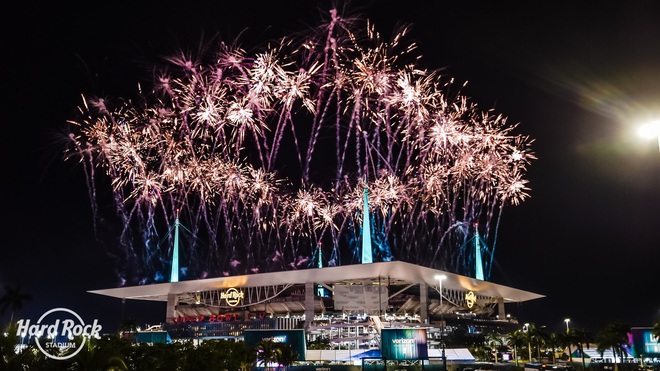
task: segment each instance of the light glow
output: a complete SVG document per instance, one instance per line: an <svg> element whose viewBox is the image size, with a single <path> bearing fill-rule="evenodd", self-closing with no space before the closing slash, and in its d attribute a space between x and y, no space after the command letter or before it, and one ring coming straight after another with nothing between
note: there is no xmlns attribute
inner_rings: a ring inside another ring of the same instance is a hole
<svg viewBox="0 0 660 371"><path fill-rule="evenodd" d="M638 132L639 135L644 138L651 139L660 137L660 121L653 121L655 122L648 123L643 125L639 127Z"/></svg>

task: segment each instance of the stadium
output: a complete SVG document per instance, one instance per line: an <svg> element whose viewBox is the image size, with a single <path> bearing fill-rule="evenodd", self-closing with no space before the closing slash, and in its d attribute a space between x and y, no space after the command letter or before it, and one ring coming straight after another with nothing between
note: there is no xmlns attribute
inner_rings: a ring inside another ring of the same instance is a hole
<svg viewBox="0 0 660 371"><path fill-rule="evenodd" d="M507 315L506 306L542 298L543 295L401 261L392 261L224 277L97 290L91 293L127 300L144 300L167 302L162 329L171 340L191 339L197 341L208 339L230 339L243 340L247 331L262 331L265 335L274 331L304 331L305 342L327 341L331 347L329 352L305 350L307 360L336 361L361 354L382 356L372 351L380 349L382 331L392 329L420 329L425 330L429 357L439 356L443 337L454 329L463 328L469 334L487 333L499 329L520 327L516 320ZM446 354L448 360L470 361L471 355L454 351Z"/></svg>

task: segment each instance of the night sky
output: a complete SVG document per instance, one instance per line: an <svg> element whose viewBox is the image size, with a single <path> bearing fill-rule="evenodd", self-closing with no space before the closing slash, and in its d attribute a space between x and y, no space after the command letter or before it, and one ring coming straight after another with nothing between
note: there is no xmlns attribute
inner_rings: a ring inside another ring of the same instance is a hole
<svg viewBox="0 0 660 371"><path fill-rule="evenodd" d="M507 308L522 321L545 326L550 332L565 329L564 318L571 318L571 326L597 331L616 319L634 326L649 326L660 317L660 153L657 141L637 138L636 126L660 116L660 4L653 2L551 1L436 1L406 0L349 4L352 13L371 19L382 34L389 36L398 24L412 24L410 39L418 43L423 68L438 69L468 85L463 92L483 109L493 109L519 124L517 131L535 138L532 148L539 159L532 163L528 175L531 198L517 207L504 208L491 281L548 296L542 299ZM247 46L262 46L267 40L294 33L316 24L331 6L329 2L290 1L244 2L199 1L193 4L154 2L91 2L83 5L15 3L17 10L5 13L2 28L3 63L1 123L5 138L2 145L0 286L18 286L33 297L16 316L36 319L49 308L70 307L85 318L99 318L108 329L118 322L122 312L144 324L163 321L165 304L128 302L124 308L118 300L92 295L88 290L116 287L115 269L105 255L107 241L94 234L88 190L81 166L62 160L66 120L74 118L81 93L113 97L129 97L135 94L137 83L150 81L149 66L180 49L194 50L214 35L228 43L238 38ZM99 206L111 217L112 204Z"/></svg>

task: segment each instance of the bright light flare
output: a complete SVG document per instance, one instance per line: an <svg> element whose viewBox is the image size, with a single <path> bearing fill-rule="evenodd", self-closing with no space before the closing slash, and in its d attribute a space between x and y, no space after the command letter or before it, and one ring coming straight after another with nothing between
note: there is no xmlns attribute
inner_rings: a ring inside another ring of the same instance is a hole
<svg viewBox="0 0 660 371"><path fill-rule="evenodd" d="M639 127L638 132L638 133L641 137L649 139L660 138L660 119L659 121L655 121L650 123L645 124Z"/></svg>

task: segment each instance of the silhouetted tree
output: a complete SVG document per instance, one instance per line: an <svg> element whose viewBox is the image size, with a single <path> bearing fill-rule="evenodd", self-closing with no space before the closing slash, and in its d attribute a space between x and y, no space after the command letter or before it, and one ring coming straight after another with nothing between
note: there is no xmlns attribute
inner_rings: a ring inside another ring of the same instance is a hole
<svg viewBox="0 0 660 371"><path fill-rule="evenodd" d="M68 370L76 370L83 371L92 370L115 371L127 371L128 368L124 360L124 358L130 346L127 341L113 336L105 336L100 339L88 338L82 350L72 358L71 366Z"/></svg>
<svg viewBox="0 0 660 371"><path fill-rule="evenodd" d="M600 332L597 339L598 345L597 351L603 356L604 351L607 349L612 349L614 358L614 371L618 371L616 356L619 355L619 359L623 359L626 352L624 348L630 346L627 333L630 332L630 326L620 322L613 322L608 324L604 330Z"/></svg>
<svg viewBox="0 0 660 371"><path fill-rule="evenodd" d="M32 368L30 367L37 363L37 357L35 357L35 351L26 344L21 344L21 338L17 334L17 325L11 322L6 332L0 330L0 370L4 371L21 370L21 371Z"/></svg>
<svg viewBox="0 0 660 371"><path fill-rule="evenodd" d="M566 334L565 332L560 332L558 333L554 332L549 334L546 340L546 346L550 349L552 358L551 363L556 363L556 351L559 347L561 349L564 342L564 338Z"/></svg>
<svg viewBox="0 0 660 371"><path fill-rule="evenodd" d="M530 324L526 333L525 334L525 341L527 342L530 361L532 361L532 345L536 344L537 351L537 355L539 362L541 357L540 352L540 348L545 344L545 340L547 336L547 334L543 332L540 328L533 324Z"/></svg>
<svg viewBox="0 0 660 371"><path fill-rule="evenodd" d="M499 361L497 355L501 348L505 346L505 341L502 335L492 332L486 335L485 340L486 344L491 348L491 352L494 356L495 363Z"/></svg>
<svg viewBox="0 0 660 371"><path fill-rule="evenodd" d="M513 347L514 352L514 356L517 368L518 364L518 349L525 345L525 338L524 333L519 330L517 330L508 334L506 339L508 347Z"/></svg>
<svg viewBox="0 0 660 371"><path fill-rule="evenodd" d="M13 321L14 313L19 310L23 308L23 302L32 300L31 295L22 293L20 291L20 286L13 288L7 285L5 287L5 291L4 295L0 299L0 315L4 314L7 309L11 307L10 325Z"/></svg>
<svg viewBox="0 0 660 371"><path fill-rule="evenodd" d="M275 343L271 341L261 341L257 346L258 351L257 356L258 363L262 365L265 369L269 369L268 364L276 363L285 367L290 366L297 357L290 345L282 343Z"/></svg>
<svg viewBox="0 0 660 371"><path fill-rule="evenodd" d="M271 341L261 341L257 346L257 358L258 364L262 365L267 371L269 368L269 364L276 362L279 356L277 353L281 351L279 347L277 347L275 343Z"/></svg>
<svg viewBox="0 0 660 371"><path fill-rule="evenodd" d="M572 329L569 336L570 345L575 345L577 348L581 357L582 365L583 369L586 369L586 366L584 348L585 344L589 349L589 345L594 339L593 335L588 331L584 329Z"/></svg>

